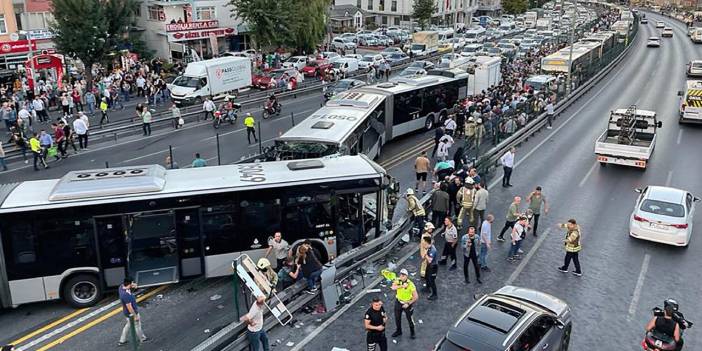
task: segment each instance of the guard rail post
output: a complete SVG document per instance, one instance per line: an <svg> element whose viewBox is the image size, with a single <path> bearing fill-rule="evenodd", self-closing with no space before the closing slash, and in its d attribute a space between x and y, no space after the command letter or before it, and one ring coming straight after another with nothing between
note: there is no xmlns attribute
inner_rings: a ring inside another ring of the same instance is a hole
<svg viewBox="0 0 702 351"><path fill-rule="evenodd" d="M261 121L258 121L257 123L258 129L257 127L258 138L259 150L259 154L262 154L262 146L261 129Z"/></svg>
<svg viewBox="0 0 702 351"><path fill-rule="evenodd" d="M171 145L169 145L169 150L170 164L170 168L173 169L174 169L174 162L173 153L173 149Z"/></svg>
<svg viewBox="0 0 702 351"><path fill-rule="evenodd" d="M221 165L220 145L219 133L217 133L216 135L216 139L217 157L218 165Z"/></svg>
<svg viewBox="0 0 702 351"><path fill-rule="evenodd" d="M241 314L239 300L239 278L236 272L237 272L238 261L234 259L233 264L234 268L234 272L232 275L233 279L234 291L234 302L236 311L237 321L241 316Z"/></svg>
<svg viewBox="0 0 702 351"><path fill-rule="evenodd" d="M292 125L294 128L295 124L294 113L293 114L292 110L290 114L291 118Z"/></svg>

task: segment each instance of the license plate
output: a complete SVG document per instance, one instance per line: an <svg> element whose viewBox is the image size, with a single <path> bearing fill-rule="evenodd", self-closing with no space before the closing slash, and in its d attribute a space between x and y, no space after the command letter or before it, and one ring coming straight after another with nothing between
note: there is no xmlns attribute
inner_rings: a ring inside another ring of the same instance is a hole
<svg viewBox="0 0 702 351"><path fill-rule="evenodd" d="M668 230L668 226L663 225L654 223L649 223L650 227L654 229L661 230Z"/></svg>

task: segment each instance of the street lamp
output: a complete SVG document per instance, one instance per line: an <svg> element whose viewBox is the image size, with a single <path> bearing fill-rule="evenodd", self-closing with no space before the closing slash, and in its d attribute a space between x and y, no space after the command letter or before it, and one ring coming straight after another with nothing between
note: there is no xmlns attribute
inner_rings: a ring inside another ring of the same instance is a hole
<svg viewBox="0 0 702 351"><path fill-rule="evenodd" d="M572 73L573 65L572 58L573 54L574 38L576 26L576 22L575 18L570 18L571 23L571 27L569 41L570 48L569 49L568 70L567 75L567 79L566 94L570 94L572 87ZM562 2L562 6L561 6L563 13L566 12Z"/></svg>

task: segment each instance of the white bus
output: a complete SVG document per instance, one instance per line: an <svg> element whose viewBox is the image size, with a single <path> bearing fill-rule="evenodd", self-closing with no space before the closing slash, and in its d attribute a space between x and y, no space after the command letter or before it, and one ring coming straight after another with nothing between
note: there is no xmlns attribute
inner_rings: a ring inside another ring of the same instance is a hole
<svg viewBox="0 0 702 351"><path fill-rule="evenodd" d="M430 130L445 119L458 101L467 97L468 74L464 70L454 69L450 70L430 70L425 77L400 77L385 83L354 89L338 95L324 106L276 139L274 148L267 153L268 159L296 159L313 158L336 154L352 155L364 154L371 158L377 157L383 144L399 136L423 129Z"/></svg>
<svg viewBox="0 0 702 351"><path fill-rule="evenodd" d="M572 60L570 54L570 47L566 47L556 52L541 59L541 71L544 73L567 73L572 66L573 72L579 67L584 67L588 65L592 62L593 56L597 57L599 50L598 44L593 46L588 44L584 45L576 43L573 47Z"/></svg>
<svg viewBox="0 0 702 351"><path fill-rule="evenodd" d="M323 263L381 233L381 223L386 214L384 190L387 180L384 170L364 156L344 156L328 159L231 165L200 168L167 170L160 166L127 167L69 172L62 178L0 185L0 305L4 307L62 298L75 307L86 307L98 302L103 290L117 287L126 275L133 276L140 286L160 285L197 277L214 277L232 274L231 263L239 254L246 253L256 260L263 255L270 237L278 230L294 248L307 238Z"/></svg>

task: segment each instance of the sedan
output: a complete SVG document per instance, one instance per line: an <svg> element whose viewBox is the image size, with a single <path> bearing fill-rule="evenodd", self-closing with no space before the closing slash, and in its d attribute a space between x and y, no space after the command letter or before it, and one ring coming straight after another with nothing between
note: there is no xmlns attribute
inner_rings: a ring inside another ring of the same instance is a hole
<svg viewBox="0 0 702 351"><path fill-rule="evenodd" d="M648 24L648 20L646 18L642 18L640 21L641 24Z"/></svg>
<svg viewBox="0 0 702 351"><path fill-rule="evenodd" d="M424 68L418 67L411 67L411 66L406 68L398 74L402 77L413 76L422 76L427 74L427 72Z"/></svg>
<svg viewBox="0 0 702 351"><path fill-rule="evenodd" d="M648 47L660 47L661 43L660 42L660 38L653 36L648 39L647 44Z"/></svg>
<svg viewBox="0 0 702 351"><path fill-rule="evenodd" d="M657 21L656 26L656 28L663 28L665 27L665 23L662 21Z"/></svg>
<svg viewBox="0 0 702 351"><path fill-rule="evenodd" d="M366 85L366 83L360 80L352 79L342 79L335 83L328 86L324 94L325 99L329 100L339 93L355 88L360 87Z"/></svg>
<svg viewBox="0 0 702 351"><path fill-rule="evenodd" d="M389 63L391 66L395 66L404 64L409 62L410 60L409 56L403 53L394 53L386 57L386 59Z"/></svg>
<svg viewBox="0 0 702 351"><path fill-rule="evenodd" d="M416 67L428 70L434 67L434 65L432 62L424 60L419 60L411 63L408 67Z"/></svg>
<svg viewBox="0 0 702 351"><path fill-rule="evenodd" d="M700 199L685 190L660 186L649 186L643 189L635 189L640 194L636 200L635 207L630 217L629 233L631 237L676 246L687 246L691 238L693 221L695 209L695 205Z"/></svg>
<svg viewBox="0 0 702 351"><path fill-rule="evenodd" d="M330 61L324 60L312 60L302 69L302 73L306 76L312 77L316 77L327 70L331 65Z"/></svg>
<svg viewBox="0 0 702 351"><path fill-rule="evenodd" d="M403 53L402 49L401 49L397 47L387 47L381 51L380 52L381 55L383 55L383 57L387 57L393 54L398 53Z"/></svg>
<svg viewBox="0 0 702 351"><path fill-rule="evenodd" d="M672 28L668 27L665 27L662 32L661 37L673 37L673 32Z"/></svg>

